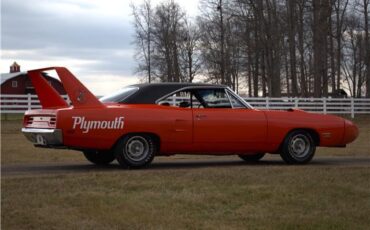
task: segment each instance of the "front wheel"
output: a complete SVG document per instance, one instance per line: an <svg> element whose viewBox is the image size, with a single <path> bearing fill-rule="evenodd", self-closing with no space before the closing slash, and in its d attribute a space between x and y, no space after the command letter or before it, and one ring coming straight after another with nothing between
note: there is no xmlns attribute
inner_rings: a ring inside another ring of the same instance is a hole
<svg viewBox="0 0 370 230"><path fill-rule="evenodd" d="M296 130L289 133L286 137L281 147L280 154L282 158L286 163L291 164L304 164L309 162L313 157L315 153L316 147L315 143L310 133L304 130Z"/></svg>
<svg viewBox="0 0 370 230"><path fill-rule="evenodd" d="M248 155L238 155L240 158L247 162L257 162L264 157L265 153L256 153L258 154Z"/></svg>
<svg viewBox="0 0 370 230"><path fill-rule="evenodd" d="M114 161L115 157L112 151L107 151L89 150L84 150L83 153L86 159L91 162L97 165L107 165Z"/></svg>
<svg viewBox="0 0 370 230"><path fill-rule="evenodd" d="M128 135L121 139L118 143L115 148L115 155L117 160L122 167L127 168L136 168L143 167L151 163L156 153L157 147L153 139L150 135L142 134L134 134L132 135Z"/></svg>

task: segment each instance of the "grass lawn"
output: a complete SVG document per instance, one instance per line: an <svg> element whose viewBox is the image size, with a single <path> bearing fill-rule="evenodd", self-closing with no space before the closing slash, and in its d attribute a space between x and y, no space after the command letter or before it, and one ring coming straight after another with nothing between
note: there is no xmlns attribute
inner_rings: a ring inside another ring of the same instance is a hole
<svg viewBox="0 0 370 230"><path fill-rule="evenodd" d="M107 172L25 177L7 177L2 179L2 222L4 229L154 229L367 229L370 225L370 167L343 168L314 166L246 166L187 169L174 169Z"/></svg>
<svg viewBox="0 0 370 230"><path fill-rule="evenodd" d="M21 132L22 124L23 121L19 119L14 119L13 121L10 117L10 120L2 120L1 123L1 160L2 164L22 163L41 162L50 162L73 161L77 161L86 160L81 153L77 151L67 150L59 150L43 148L35 148L32 143L27 140Z"/></svg>
<svg viewBox="0 0 370 230"><path fill-rule="evenodd" d="M1 176L1 216L3 229L368 229L370 225L370 165L345 166L341 165L310 164L303 166L290 166L283 164L235 164L231 165L203 165L199 167L173 167L151 168L143 170L88 170L74 173L28 174ZM45 164L49 162L59 162L65 164L77 162L86 162L81 154L75 151L42 149L33 147L20 133L21 121L17 120L2 121L1 136L1 153L2 165L31 164ZM318 149L317 156L370 156L370 116L362 116L355 119L360 128L360 137L345 149Z"/></svg>

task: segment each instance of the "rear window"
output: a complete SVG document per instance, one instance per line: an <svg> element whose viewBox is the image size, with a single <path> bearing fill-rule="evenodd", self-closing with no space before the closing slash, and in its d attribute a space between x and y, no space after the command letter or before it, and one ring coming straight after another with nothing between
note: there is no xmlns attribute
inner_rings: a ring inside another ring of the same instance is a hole
<svg viewBox="0 0 370 230"><path fill-rule="evenodd" d="M139 88L134 86L127 86L129 87L125 87L111 94L105 96L99 99L100 101L104 103L111 102L118 103L122 101L133 94L139 90Z"/></svg>

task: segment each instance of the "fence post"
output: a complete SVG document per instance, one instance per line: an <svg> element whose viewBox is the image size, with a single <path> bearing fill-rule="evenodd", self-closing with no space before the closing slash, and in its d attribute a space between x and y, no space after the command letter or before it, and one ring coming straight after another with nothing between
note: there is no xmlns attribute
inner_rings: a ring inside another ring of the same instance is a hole
<svg viewBox="0 0 370 230"><path fill-rule="evenodd" d="M323 99L323 110L324 114L327 114L327 102L326 97L321 98Z"/></svg>
<svg viewBox="0 0 370 230"><path fill-rule="evenodd" d="M269 97L266 97L266 108L269 109Z"/></svg>
<svg viewBox="0 0 370 230"><path fill-rule="evenodd" d="M177 100L176 96L173 96L172 99L172 105L175 106L176 106L176 98Z"/></svg>
<svg viewBox="0 0 370 230"><path fill-rule="evenodd" d="M31 110L32 103L31 100L31 95L29 92L27 95L27 110Z"/></svg>
<svg viewBox="0 0 370 230"><path fill-rule="evenodd" d="M295 108L298 108L298 98L296 97L294 98L295 104Z"/></svg>
<svg viewBox="0 0 370 230"><path fill-rule="evenodd" d="M352 96L351 101L351 118L354 118L354 111L355 113L354 108L354 99Z"/></svg>

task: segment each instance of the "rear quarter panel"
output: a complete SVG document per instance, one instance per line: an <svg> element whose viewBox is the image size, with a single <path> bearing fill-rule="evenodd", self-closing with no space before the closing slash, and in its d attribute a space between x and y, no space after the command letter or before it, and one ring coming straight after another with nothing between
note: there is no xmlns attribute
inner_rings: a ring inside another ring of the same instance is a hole
<svg viewBox="0 0 370 230"><path fill-rule="evenodd" d="M77 148L108 149L112 148L117 141L123 136L128 133L152 133L156 134L163 140L174 143L184 144L191 143L192 139L192 114L190 109L168 107L155 105L118 105L114 106L108 106L102 109L95 108L73 109L74 108L58 110L57 127L62 129L64 142L66 146ZM86 120L95 121L112 121L120 117L124 117L124 124L122 129L91 129L87 132L79 127L72 128L74 121L73 117L82 117ZM176 128L181 128L182 132L175 132ZM180 121L175 125L175 120Z"/></svg>

